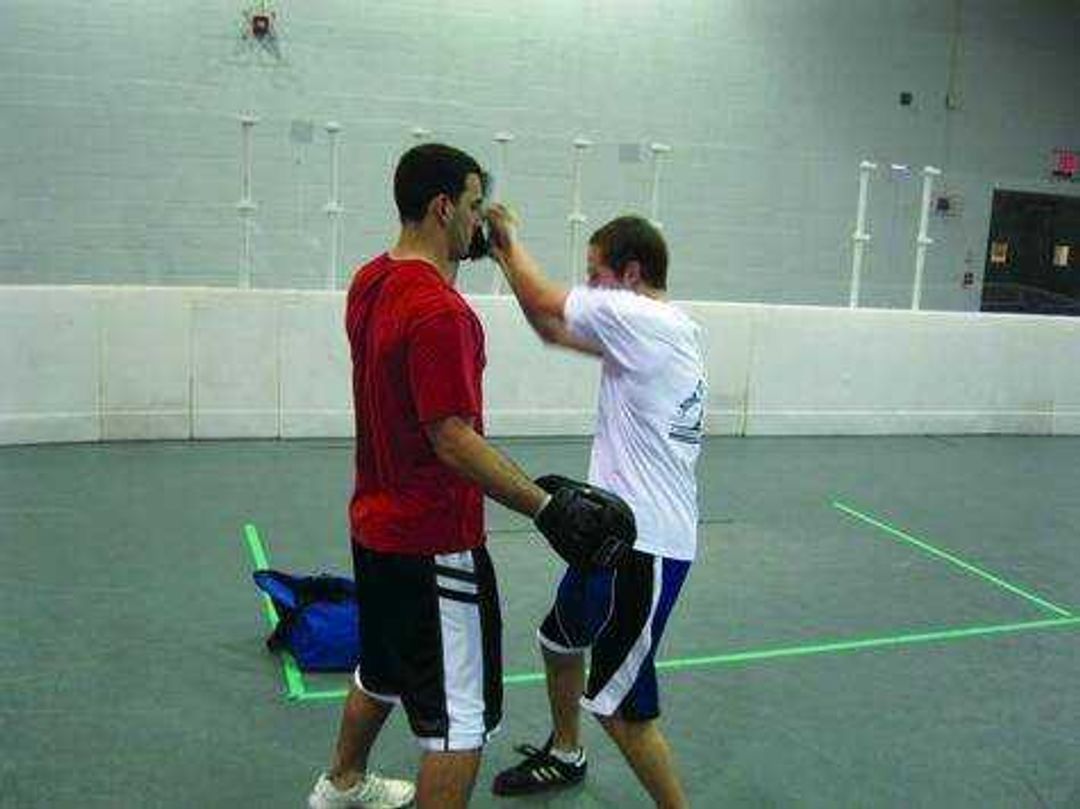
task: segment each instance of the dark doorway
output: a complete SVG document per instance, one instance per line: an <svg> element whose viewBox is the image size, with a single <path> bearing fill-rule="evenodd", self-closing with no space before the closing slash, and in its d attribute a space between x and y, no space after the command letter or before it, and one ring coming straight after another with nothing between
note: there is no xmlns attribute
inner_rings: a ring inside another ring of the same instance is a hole
<svg viewBox="0 0 1080 809"><path fill-rule="evenodd" d="M1080 197L997 190L994 195L981 301L981 311L1080 315Z"/></svg>

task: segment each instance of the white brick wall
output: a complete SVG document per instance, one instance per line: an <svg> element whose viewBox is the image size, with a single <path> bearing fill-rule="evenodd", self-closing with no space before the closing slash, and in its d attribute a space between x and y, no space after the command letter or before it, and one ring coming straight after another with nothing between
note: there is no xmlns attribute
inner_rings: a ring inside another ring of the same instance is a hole
<svg viewBox="0 0 1080 809"><path fill-rule="evenodd" d="M947 184L965 200L961 218L932 220L924 306L951 309L977 308L979 293L958 287L967 256L981 277L991 196L995 187L1079 192L1044 182L1051 147L1080 145L1078 6L1065 0L982 0L963 4L960 68L961 111L944 111L953 2L857 2L853 0L563 0L521 4L425 0L379 4L340 0L278 3L281 60L240 39L242 3L43 0L5 0L0 12L0 283L233 284L239 255L239 112L255 111L256 285L310 288L323 284L328 253L326 120L341 121L345 256L350 264L383 248L395 228L388 179L395 158L417 123L494 164L493 132L512 130L507 192L523 211L533 249L557 276L565 273L571 138L582 133L597 141L585 164L584 206L592 226L623 210L647 211L650 165L619 163L619 145L664 140L676 148L665 168L661 214L673 247L672 293L683 298L834 304L846 302L858 161L863 158L945 167ZM862 294L868 305L905 306L910 297L917 181L898 187L881 180L871 190L872 251ZM314 123L314 142L297 146L288 136L294 118ZM490 268L480 268L465 283L473 292L490 289ZM916 94L911 109L897 105L902 89Z"/></svg>

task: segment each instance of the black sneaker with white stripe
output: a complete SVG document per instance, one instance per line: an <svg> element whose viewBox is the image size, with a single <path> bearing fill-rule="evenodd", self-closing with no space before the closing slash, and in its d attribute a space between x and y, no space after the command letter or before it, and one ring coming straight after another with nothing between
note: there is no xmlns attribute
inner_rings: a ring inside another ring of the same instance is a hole
<svg viewBox="0 0 1080 809"><path fill-rule="evenodd" d="M543 748L537 748L531 745L520 745L514 749L525 757L522 762L501 772L495 777L492 788L495 795L510 796L529 794L572 785L582 782L585 778L587 765L583 752L579 762L575 764L564 762L551 754L552 740L550 736Z"/></svg>

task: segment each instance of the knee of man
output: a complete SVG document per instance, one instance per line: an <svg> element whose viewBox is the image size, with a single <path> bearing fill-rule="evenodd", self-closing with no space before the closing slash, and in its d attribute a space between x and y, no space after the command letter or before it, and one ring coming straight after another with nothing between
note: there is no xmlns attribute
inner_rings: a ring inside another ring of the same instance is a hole
<svg viewBox="0 0 1080 809"><path fill-rule="evenodd" d="M646 733L655 723L655 719L634 719L624 717L618 714L606 715L597 714L596 718L609 733L620 733L627 736L636 736Z"/></svg>

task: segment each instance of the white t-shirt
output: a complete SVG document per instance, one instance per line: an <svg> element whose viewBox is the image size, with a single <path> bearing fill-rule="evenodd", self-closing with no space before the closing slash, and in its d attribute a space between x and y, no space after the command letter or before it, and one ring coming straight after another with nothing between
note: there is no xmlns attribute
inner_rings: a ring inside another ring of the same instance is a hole
<svg viewBox="0 0 1080 809"><path fill-rule="evenodd" d="M589 481L621 495L635 511L638 533L637 548L656 555L690 561L696 556L698 507L695 468L701 445L706 387L699 326L675 306L626 290L574 287L565 302L565 319L571 334L595 344L603 354L596 434L592 447Z"/></svg>

